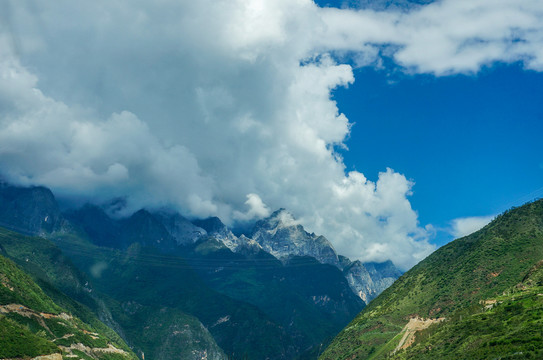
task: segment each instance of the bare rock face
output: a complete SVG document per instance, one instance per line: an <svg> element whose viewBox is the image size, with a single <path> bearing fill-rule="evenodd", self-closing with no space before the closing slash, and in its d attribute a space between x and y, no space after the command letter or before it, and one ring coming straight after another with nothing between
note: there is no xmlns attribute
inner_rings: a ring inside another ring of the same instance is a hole
<svg viewBox="0 0 543 360"><path fill-rule="evenodd" d="M153 214L158 221L163 225L168 232L176 241L178 245L185 245L192 244L207 234L206 230L193 224L187 219L178 213L176 212L164 211L160 211Z"/></svg>
<svg viewBox="0 0 543 360"><path fill-rule="evenodd" d="M224 243L224 245L234 252L237 252L240 242L239 238L235 236L229 228L217 217L211 217L206 219L193 221L194 225L205 230L209 236L211 236ZM242 239L241 243L246 243L245 239Z"/></svg>
<svg viewBox="0 0 543 360"><path fill-rule="evenodd" d="M342 271L352 291L367 304L395 281L402 274L391 261L380 263L363 263L359 261L352 261L346 257L337 254L330 242L323 236L319 236L312 233L308 233L298 221L286 209L279 209L269 217L259 221L255 225L249 237L242 235L238 238L217 217L194 221L195 225L206 230L207 234L223 242L230 250L247 256L257 254L262 251L269 253L284 263L288 263L289 259L296 256L306 256L314 258L320 263L334 265Z"/></svg>
<svg viewBox="0 0 543 360"><path fill-rule="evenodd" d="M49 355L39 356L32 359L33 360L62 360L62 355L60 354L53 354Z"/></svg>
<svg viewBox="0 0 543 360"><path fill-rule="evenodd" d="M357 260L346 265L343 270L344 275L353 291L367 304L393 283L402 274L391 261L389 261L382 263L363 263Z"/></svg>
<svg viewBox="0 0 543 360"><path fill-rule="evenodd" d="M336 266L342 271L352 290L356 294L367 304L395 281L402 274L391 261L380 263L363 263L359 261L352 261L346 257L337 254L330 242L323 236L308 233L304 229L289 212L284 209L280 209L267 218L257 222L250 237L259 244L266 251L278 258L283 260L293 256L310 256L322 263Z"/></svg>
<svg viewBox="0 0 543 360"><path fill-rule="evenodd" d="M234 251L240 253L245 256L250 257L263 253L267 253L262 247L262 246L253 239L249 238L242 234L237 240L236 246Z"/></svg>
<svg viewBox="0 0 543 360"><path fill-rule="evenodd" d="M261 245L262 248L279 259L286 258L290 256L308 256L313 257L322 263L338 266L339 262L338 256L330 242L323 236L319 236L309 233L304 230L303 226L299 224L289 212L284 209L278 209L271 216L256 223L251 234L251 238Z"/></svg>

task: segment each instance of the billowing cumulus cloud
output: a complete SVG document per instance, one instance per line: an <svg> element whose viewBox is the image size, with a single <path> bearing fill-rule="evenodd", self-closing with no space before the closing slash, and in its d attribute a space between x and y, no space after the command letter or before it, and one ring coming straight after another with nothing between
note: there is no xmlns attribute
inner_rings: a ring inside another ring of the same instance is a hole
<svg viewBox="0 0 543 360"><path fill-rule="evenodd" d="M269 208L264 204L262 200L257 194L252 193L247 195L247 200L245 203L249 208L247 212L245 213L236 210L233 215L236 220L245 221L249 221L255 219L260 219L269 216L271 212Z"/></svg>
<svg viewBox="0 0 543 360"><path fill-rule="evenodd" d="M331 90L354 82L352 66L342 62L346 53L359 66L380 66L382 55L392 59L401 70L439 75L475 72L492 62L523 62L526 68L540 71L543 66L543 4L538 0L505 1L499 0L447 0L405 11L393 9L385 11L318 8L311 0L216 0L186 1L180 0L115 2L100 0L90 2L66 1L47 2L3 1L0 31L0 170L9 180L23 184L43 184L66 197L105 202L117 196L126 198L125 214L140 207L174 206L187 216L201 217L216 215L228 223L257 219L282 206L292 211L309 230L328 236L340 253L357 259L381 261L390 258L405 269L434 250L428 242L428 230L420 225L408 199L414 183L388 168L372 183L360 172L345 173L345 165L336 150L344 147L352 125L331 98Z"/></svg>

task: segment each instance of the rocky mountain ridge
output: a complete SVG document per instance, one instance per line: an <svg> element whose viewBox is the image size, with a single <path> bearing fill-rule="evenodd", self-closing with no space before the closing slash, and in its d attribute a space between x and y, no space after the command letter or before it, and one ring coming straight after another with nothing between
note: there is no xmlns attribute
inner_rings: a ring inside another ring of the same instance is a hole
<svg viewBox="0 0 543 360"><path fill-rule="evenodd" d="M290 212L282 208L274 212L268 217L256 222L248 236L242 235L236 237L231 230L216 217L203 220L195 220L194 224L205 229L208 235L212 236L221 241L232 251L246 253L264 251L285 262L292 256L308 256L316 259L321 263L335 266L343 272L353 292L367 304L395 281L402 274L390 260L383 263L363 263L357 260L353 262L345 256L338 255L333 246L324 236L320 236L313 233L308 233Z"/></svg>
<svg viewBox="0 0 543 360"><path fill-rule="evenodd" d="M302 225L296 220L292 214L285 209L279 209L273 213L267 218L257 221L252 230L249 237L261 245L264 250L273 255L279 259L286 258L290 256L309 256L313 257L322 263L339 266L339 262L337 254L331 243L323 236L318 236L313 233L306 232Z"/></svg>
<svg viewBox="0 0 543 360"><path fill-rule="evenodd" d="M124 219L112 219L102 208L90 204L62 213L51 191L43 187L22 188L2 183L0 187L0 219L7 228L34 235L46 235L53 232L71 231L74 226L89 234L97 245L116 248L126 248L136 239L140 239L142 245L155 247L163 252L175 252L179 246L191 245L207 236L216 238L232 251L248 255L264 251L283 261L293 256L308 256L317 259L320 263L333 265L342 271L353 292L367 304L402 274L390 261L384 266L354 261L337 254L333 246L324 236L308 233L292 214L285 209L279 209L266 218L256 222L249 234L237 236L217 217L202 219L190 220L174 211L164 209L152 212L142 209ZM386 274L382 274L381 269L390 268Z"/></svg>
<svg viewBox="0 0 543 360"><path fill-rule="evenodd" d="M367 304L387 288L394 283L394 281L402 275L402 274L394 265L390 260L383 263L363 263L358 260L350 263L350 259L347 265L343 268L343 272L352 290Z"/></svg>
<svg viewBox="0 0 543 360"><path fill-rule="evenodd" d="M292 214L285 209L279 209L266 218L257 222L250 234L250 238L258 244L266 251L279 259L287 259L293 256L310 256L322 263L335 266L342 271L354 293L358 296L367 304L395 281L402 274L391 261L380 263L363 263L359 260L353 261L342 255L338 255L331 243L324 236L320 236L313 233L308 233Z"/></svg>
<svg viewBox="0 0 543 360"><path fill-rule="evenodd" d="M267 252L254 240L242 235L237 237L217 219L202 222L208 225L198 226L171 212L141 210L126 219L111 218L102 208L91 205L60 213L59 226L50 231L39 218L58 207L57 203L42 203L43 194L54 197L46 188L21 188L6 186L4 196L14 200L0 203L5 213L18 214L16 219L27 219L26 224L8 217L0 218L11 229L48 238L7 236L0 244L22 259L29 258L37 275L44 271L55 273L54 279L66 279L64 274L70 274L69 266L60 268L56 259L64 253L83 275L80 280L82 292L71 288L72 282L61 280L62 288L80 299L119 333L136 352L158 360L170 360L185 349L198 354L206 348L215 348L214 356L222 356L278 359L292 359L321 348L324 342L339 331L365 305L352 291L338 268L321 263L310 257L292 257L284 264ZM236 246L234 253L224 243ZM60 248L47 250L54 244ZM37 209L40 217L32 215ZM25 253L20 253L23 242Z"/></svg>

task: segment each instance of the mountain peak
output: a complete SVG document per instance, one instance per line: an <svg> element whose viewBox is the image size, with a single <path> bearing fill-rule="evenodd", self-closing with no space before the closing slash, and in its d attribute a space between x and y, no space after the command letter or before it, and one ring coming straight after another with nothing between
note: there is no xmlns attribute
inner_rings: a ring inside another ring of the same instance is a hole
<svg viewBox="0 0 543 360"><path fill-rule="evenodd" d="M128 246L136 241L144 246L154 247L162 251L169 251L176 248L177 243L173 236L168 231L158 218L145 209L141 209L134 213L133 215L126 219L122 220L122 225L125 230L123 234L124 246Z"/></svg>
<svg viewBox="0 0 543 360"><path fill-rule="evenodd" d="M298 221L290 212L283 208L281 208L273 213L271 217L271 219L273 219L284 226L294 226L299 225Z"/></svg>
<svg viewBox="0 0 543 360"><path fill-rule="evenodd" d="M235 252L237 250L239 243L238 239L226 225L217 217L211 217L201 220L197 220L193 221L194 225L206 231L208 235L214 237L218 240L222 241L226 247Z"/></svg>
<svg viewBox="0 0 543 360"><path fill-rule="evenodd" d="M278 218L282 216L288 216L292 217L292 215L289 211L284 208L280 208L276 210L267 218Z"/></svg>
<svg viewBox="0 0 543 360"><path fill-rule="evenodd" d="M264 229L276 232L280 229L297 227L303 231L303 228L297 220L287 209L281 208L272 213L270 216L261 220L257 221L251 233L253 235L260 229Z"/></svg>
<svg viewBox="0 0 543 360"><path fill-rule="evenodd" d="M164 226L168 232L176 241L178 245L182 245L191 244L207 234L206 230L195 225L187 219L177 212L162 209L164 210L159 211L154 214L157 219Z"/></svg>
<svg viewBox="0 0 543 360"><path fill-rule="evenodd" d="M219 232L225 229L226 227L218 217L214 216L215 217L211 217L204 219L198 219L193 221L193 224L205 230L209 233L212 233Z"/></svg>
<svg viewBox="0 0 543 360"><path fill-rule="evenodd" d="M310 256L315 258L322 263L332 264L337 266L339 264L337 254L328 240L324 237L306 232L302 225L294 217L290 212L283 208L281 208L272 213L269 217L259 221L255 224L250 237L257 242L266 251L278 258L286 258L292 255L301 256Z"/></svg>
<svg viewBox="0 0 543 360"><path fill-rule="evenodd" d="M0 223L14 230L33 235L49 233L61 229L63 220L59 207L53 194L49 189L40 186L28 187L28 188L9 185L4 182L0 188L0 203L2 203L0 210Z"/></svg>

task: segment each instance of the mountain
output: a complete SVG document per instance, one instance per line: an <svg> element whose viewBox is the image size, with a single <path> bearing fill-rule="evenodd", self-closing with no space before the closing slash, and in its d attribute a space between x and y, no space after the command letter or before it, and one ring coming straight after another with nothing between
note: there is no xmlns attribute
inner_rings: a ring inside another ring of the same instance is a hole
<svg viewBox="0 0 543 360"><path fill-rule="evenodd" d="M239 239L237 238L227 226L223 224L221 220L217 217L211 217L206 219L193 221L194 225L205 230L209 236L211 236L219 240L225 244L230 250L235 251L240 243ZM245 243L244 239L242 239L241 243Z"/></svg>
<svg viewBox="0 0 543 360"><path fill-rule="evenodd" d="M242 234L238 238L218 217L211 217L203 220L197 219L192 222L175 212L164 210L152 213L146 210L141 210L124 220L113 220L101 208L91 205L86 205L79 209L66 212L65 217L73 224L87 233L94 243L102 246L125 249L135 242L158 249L162 252L169 253L177 251L180 246L188 246L207 236L217 239L232 251L249 257L264 251L284 261L292 256L309 256L317 259L321 263L334 265L342 271L352 291L367 304L402 274L390 261L381 264L354 262L343 256L338 256L330 242L324 237L308 233L286 209L277 210L269 217L256 223L248 237Z"/></svg>
<svg viewBox="0 0 543 360"><path fill-rule="evenodd" d="M70 223L78 226L82 232L89 235L97 245L109 247L120 247L121 231L121 227L118 221L110 218L102 208L91 204L86 204L78 209L72 209L64 213L63 215Z"/></svg>
<svg viewBox="0 0 543 360"><path fill-rule="evenodd" d="M221 360L226 359L226 355L217 345L211 335L198 319L174 309L152 306L143 306L135 302L123 303L105 295L95 288L91 279L77 269L58 247L49 240L41 237L30 237L0 228L0 248L3 254L13 260L28 273L51 299L71 313L119 342L123 341L117 334L103 324L104 323L117 331L134 350L138 354L147 354L147 358L158 359L201 359L204 354L210 359ZM97 255L89 256L93 252L92 245L72 235L64 234L58 240L69 249L75 249L79 256L92 259ZM104 272L105 263L97 262L93 264L93 275L100 277Z"/></svg>
<svg viewBox="0 0 543 360"><path fill-rule="evenodd" d="M35 283L33 279L13 262L5 257L6 251L2 248L0 259L0 358L6 359L13 358L25 358L45 356L52 360L60 360L64 358L85 359L138 359L135 355L117 335L96 320L93 325L83 321L56 303Z"/></svg>
<svg viewBox="0 0 543 360"><path fill-rule="evenodd" d="M60 230L63 222L61 212L55 199L51 191L44 187L31 187L29 188L12 186L0 181L0 225L14 230L30 234L37 234L50 232Z"/></svg>
<svg viewBox="0 0 543 360"><path fill-rule="evenodd" d="M315 356L365 305L355 290L365 285L367 302L386 276L378 272L387 266L361 264L338 256L326 238L309 233L283 208L255 225L250 237L236 235L217 218L190 221L177 213L165 210L153 211L143 209L126 218L114 219L101 208L90 204L61 213L51 192L44 188L21 188L4 185L11 200L0 203L0 209L5 208L4 215L16 209L18 216L0 218L11 229L41 237L9 236L23 244L21 252L15 241L4 241L5 248L10 250L10 256L41 281L41 273L47 273L43 283L58 288L60 292L50 291L49 296L57 296L70 309L81 309L81 316L98 317L117 332L138 355L160 360L173 358L179 354L188 359L206 355L209 359L244 358L288 359ZM287 252L271 254L262 245L277 248L277 244L290 244ZM37 220L54 213L54 226L47 228ZM35 219L25 222L17 219Z"/></svg>
<svg viewBox="0 0 543 360"><path fill-rule="evenodd" d="M357 260L353 262L344 257L340 259L343 266L343 273L353 291L367 304L387 288L394 283L394 281L400 277L402 273L397 269L391 261L387 261L382 263L363 263Z"/></svg>
<svg viewBox="0 0 543 360"><path fill-rule="evenodd" d="M234 299L245 301L258 307L273 321L278 324L285 330L292 342L293 353L285 358L292 358L312 348L318 348L332 336L342 329L365 304L353 294L342 273L338 268L327 264L322 264L312 257L292 257L284 264L270 254L260 249L245 255L243 251L234 253L213 237L196 243L194 247L186 250L185 258L210 287Z"/></svg>
<svg viewBox="0 0 543 360"><path fill-rule="evenodd" d="M363 263L357 260L353 262L345 256L338 255L330 242L323 236L308 233L298 222L291 213L284 209L279 209L268 217L256 223L250 235L252 240L259 244L265 251L284 261L293 256L307 256L312 257L324 264L331 264L342 270L345 277L353 292L367 304L395 281L402 274L390 261L379 263Z"/></svg>
<svg viewBox="0 0 543 360"><path fill-rule="evenodd" d="M503 213L487 226L471 235L456 240L440 248L406 273L365 308L332 342L320 359L446 359L543 358L543 282L543 199Z"/></svg>
<svg viewBox="0 0 543 360"><path fill-rule="evenodd" d="M106 248L92 244L83 253L79 244L57 238L63 249L83 271L91 276L98 264L107 264L93 280L99 290L123 304L137 304L137 308L153 305L170 309L176 309L196 317L207 327L217 342L229 355L246 354L251 358L290 359L321 344L339 331L365 305L353 293L339 269L311 258L285 265L263 249L255 241L244 236L236 237L217 219L195 222L207 235L199 235L196 242L186 241L169 251L173 237L162 223L163 218L147 211L140 211L120 223L122 241L119 246ZM231 238L236 242L236 252L232 252L222 241L217 239ZM122 325L126 323L115 309L112 316ZM80 228L93 228L92 224L79 222L75 225ZM136 332L125 332L127 340Z"/></svg>
<svg viewBox="0 0 543 360"><path fill-rule="evenodd" d="M178 245L187 245L195 242L207 234L206 230L193 224L187 219L176 212L172 211L164 210L154 213L154 215L167 231L176 241Z"/></svg>
<svg viewBox="0 0 543 360"><path fill-rule="evenodd" d="M256 223L249 237L256 241L266 251L279 259L286 258L290 256L310 256L323 263L329 264L337 266L340 263L338 257L332 245L325 237L315 235L314 233L310 234L304 230L303 226L299 224L289 212L284 209L279 209L266 219L261 220Z"/></svg>

